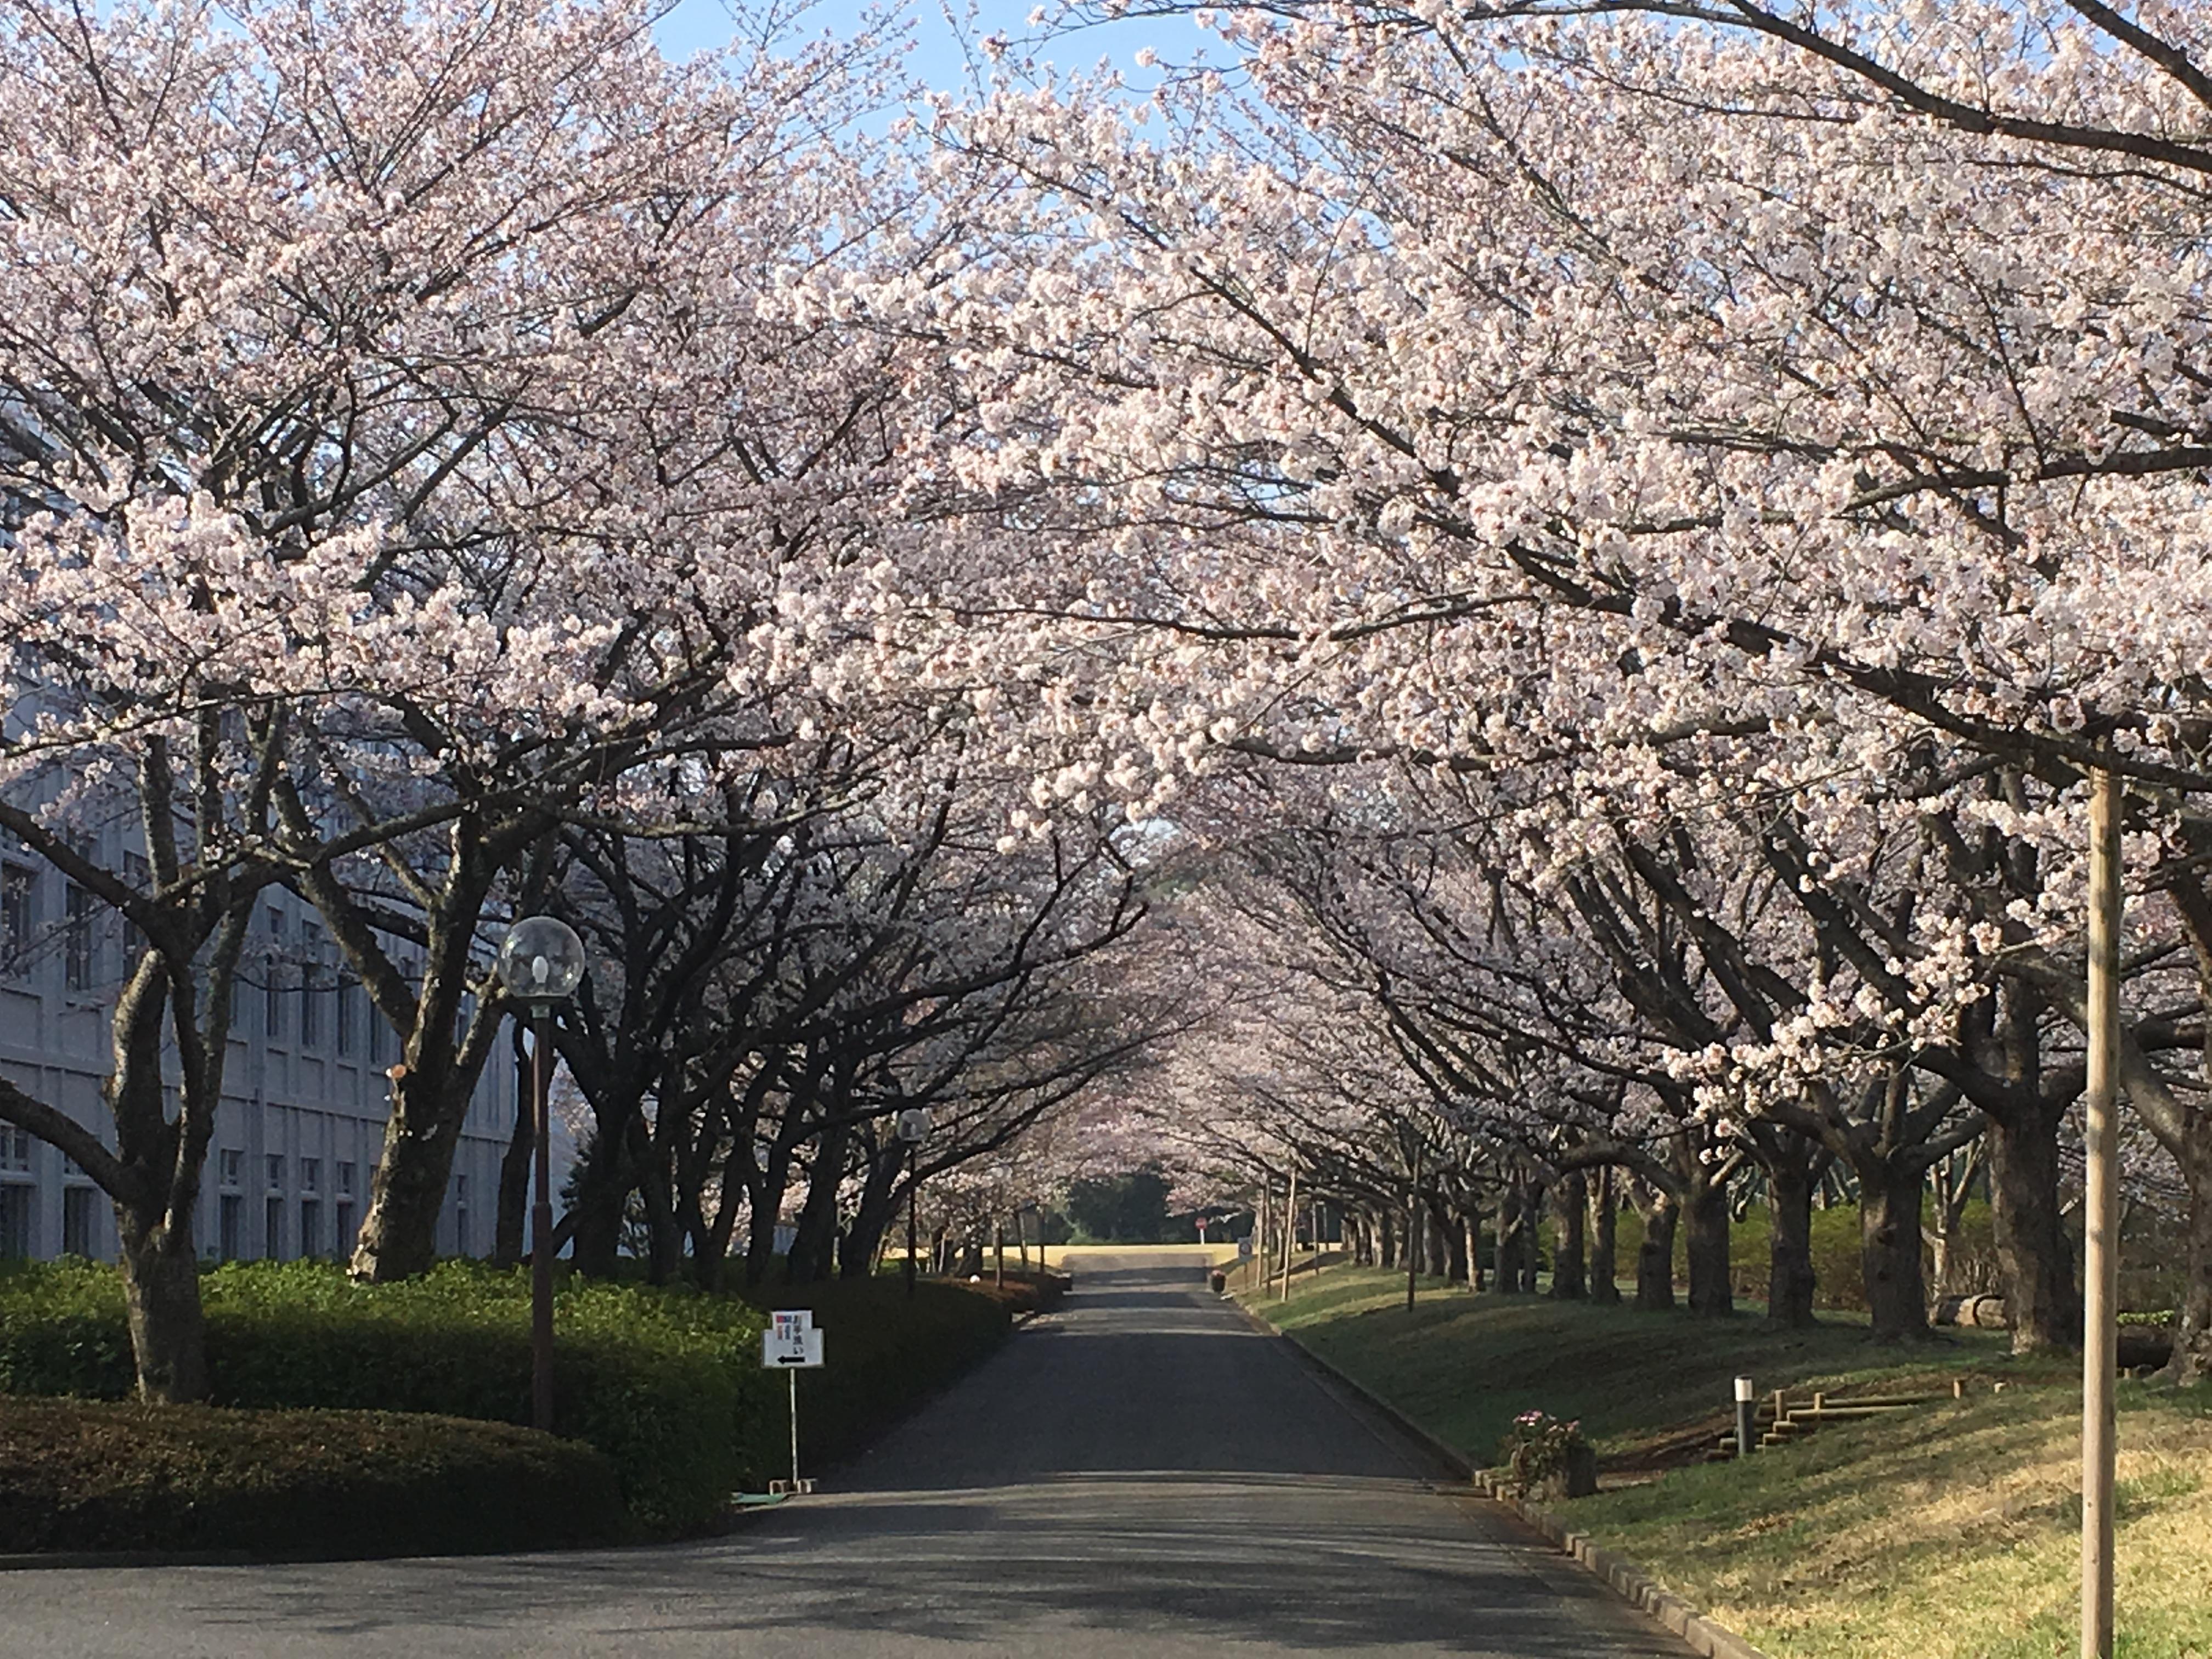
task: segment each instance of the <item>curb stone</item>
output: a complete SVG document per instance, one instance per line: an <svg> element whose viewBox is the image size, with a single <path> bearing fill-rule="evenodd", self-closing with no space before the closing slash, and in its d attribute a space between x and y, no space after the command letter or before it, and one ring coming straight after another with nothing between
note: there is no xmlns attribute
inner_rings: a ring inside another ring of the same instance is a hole
<svg viewBox="0 0 2212 1659"><path fill-rule="evenodd" d="M1458 1473L1486 1498L1510 1512L1632 1606L1685 1641L1697 1653L1710 1659L1770 1659L1764 1651L1669 1592L1640 1568L1615 1553L1595 1544L1587 1534L1572 1530L1553 1511L1514 1495L1488 1470L1477 1468L1464 1454L1441 1441L1382 1397L1243 1302L1226 1297L1262 1329L1287 1341L1304 1358L1358 1397L1448 1468Z"/></svg>

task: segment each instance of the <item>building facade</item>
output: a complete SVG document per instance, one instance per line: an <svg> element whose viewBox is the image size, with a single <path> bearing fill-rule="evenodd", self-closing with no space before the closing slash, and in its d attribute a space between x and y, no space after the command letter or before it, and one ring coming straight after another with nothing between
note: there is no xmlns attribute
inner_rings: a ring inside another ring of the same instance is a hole
<svg viewBox="0 0 2212 1659"><path fill-rule="evenodd" d="M233 1001L224 1089L195 1221L195 1240L204 1260L343 1257L352 1250L388 1116L387 1069L398 1059L396 1037L350 976L310 905L274 890L259 903ZM109 1072L109 1016L136 947L122 919L43 860L0 833L0 1073L113 1144L100 1087ZM0 1256L113 1258L118 1240L106 1198L66 1156L22 1131L0 1125ZM499 1168L514 1123L517 1078L510 1045L500 1044L484 1069L459 1140L436 1238L441 1255L483 1255L492 1249Z"/></svg>

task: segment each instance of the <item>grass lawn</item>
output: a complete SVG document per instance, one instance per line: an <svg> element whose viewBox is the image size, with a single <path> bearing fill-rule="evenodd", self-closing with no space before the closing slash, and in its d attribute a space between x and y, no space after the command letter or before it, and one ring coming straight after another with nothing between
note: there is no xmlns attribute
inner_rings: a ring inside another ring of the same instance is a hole
<svg viewBox="0 0 2212 1659"><path fill-rule="evenodd" d="M1780 1659L2054 1659L2074 1653L2079 1516L2079 1382L2074 1364L2011 1360L2000 1333L1960 1332L1909 1350L1873 1348L1860 1328L1839 1321L1808 1332L1771 1333L1754 1316L1714 1322L1525 1297L1482 1297L1428 1282L1409 1322L1398 1275L1335 1267L1262 1310L1278 1324L1478 1462L1489 1462L1510 1419L1531 1407L1581 1419L1615 1478L1610 1489L1568 1506L1571 1520ZM2118 1659L2212 1658L2212 1402L2122 1389ZM1674 1461L1727 1425L1731 1377L1751 1374L1760 1386L1896 1387L1968 1378L1968 1398L1875 1425L1827 1427L1800 1444L1735 1463L1671 1468L1660 1480L1623 1485L1620 1473Z"/></svg>

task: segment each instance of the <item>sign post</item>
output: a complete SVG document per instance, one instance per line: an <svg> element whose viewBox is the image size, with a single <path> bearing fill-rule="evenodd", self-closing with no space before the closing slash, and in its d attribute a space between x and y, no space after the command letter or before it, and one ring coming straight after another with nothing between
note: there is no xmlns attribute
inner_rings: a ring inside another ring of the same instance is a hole
<svg viewBox="0 0 2212 1659"><path fill-rule="evenodd" d="M770 1492L811 1493L814 1481L800 1477L797 1372L800 1370L823 1366L823 1334L813 1327L809 1310L774 1311L771 1325L763 1334L763 1368L787 1370L790 1374L790 1416L791 1476L788 1481L771 1481Z"/></svg>

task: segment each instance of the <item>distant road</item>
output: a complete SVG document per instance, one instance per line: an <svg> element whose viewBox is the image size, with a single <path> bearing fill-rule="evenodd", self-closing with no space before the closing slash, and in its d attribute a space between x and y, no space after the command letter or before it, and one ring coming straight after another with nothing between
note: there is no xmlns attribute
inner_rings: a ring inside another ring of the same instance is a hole
<svg viewBox="0 0 2212 1659"><path fill-rule="evenodd" d="M750 1519L733 1535L703 1544L591 1553L264 1567L0 1573L0 1652L117 1659L301 1656L713 1656L717 1659L1006 1654L1026 1659L1153 1659L1327 1653L1492 1656L1496 1659L1675 1659L1690 1652L1477 1502L1444 1496L1424 1454L1206 1291L1191 1258L1137 1250L1078 1260L1076 1295L811 1498Z"/></svg>

